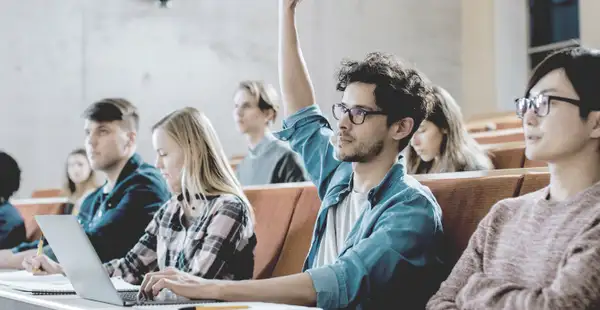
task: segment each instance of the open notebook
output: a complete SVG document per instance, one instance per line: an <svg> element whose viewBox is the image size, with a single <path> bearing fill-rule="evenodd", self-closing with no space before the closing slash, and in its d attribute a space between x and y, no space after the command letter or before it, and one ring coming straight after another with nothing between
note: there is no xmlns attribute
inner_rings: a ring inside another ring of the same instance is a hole
<svg viewBox="0 0 600 310"><path fill-rule="evenodd" d="M36 295L71 294L75 294L75 291L69 280L64 275L33 275L26 271L15 271L13 272L6 272L0 273L0 285L8 287L15 290L26 292ZM117 291L124 292L137 292L140 287L135 285L131 285L120 278L110 278Z"/></svg>

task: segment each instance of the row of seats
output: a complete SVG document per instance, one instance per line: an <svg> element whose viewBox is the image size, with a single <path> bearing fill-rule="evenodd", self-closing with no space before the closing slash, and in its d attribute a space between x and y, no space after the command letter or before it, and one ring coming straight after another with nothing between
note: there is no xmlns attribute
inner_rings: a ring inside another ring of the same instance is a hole
<svg viewBox="0 0 600 310"><path fill-rule="evenodd" d="M245 188L245 193L255 209L257 222L256 229L258 244L256 249L254 277L259 279L293 274L301 271L302 265L309 248L313 230L320 204L316 189L311 183L297 183ZM422 175L414 176L431 189L443 210L443 222L447 240L445 250L448 255L449 267L454 264L466 246L470 237L479 222L496 202L502 199L518 196L540 189L549 183L547 168L534 168L530 169L516 169ZM33 218L33 214L56 214L61 212L59 205L17 205L25 218L29 237L33 239L40 234ZM36 191L35 197L47 197L56 194L56 190Z"/></svg>
<svg viewBox="0 0 600 310"><path fill-rule="evenodd" d="M522 126L522 120L517 117L514 111L509 111L511 112L496 113L493 115L478 119L469 121L466 125L468 132L472 133L481 132L500 130L505 129L518 128Z"/></svg>
<svg viewBox="0 0 600 310"><path fill-rule="evenodd" d="M295 185L276 185L264 187L248 188L246 192L256 211L257 217L257 233L258 241L256 256L255 278L264 278L282 276L299 272L310 245L313 229L320 203L316 189L312 184L303 183ZM447 240L448 268L452 267L465 248L471 235L480 221L494 204L500 200L525 194L539 189L549 184L549 175L546 168L531 168L445 174L418 175L416 178L431 189L443 210L443 222Z"/></svg>
<svg viewBox="0 0 600 310"><path fill-rule="evenodd" d="M500 169L528 168L537 167L546 167L547 163L546 162L530 160L525 156L525 146L524 142L510 142L507 143L484 145L484 149L489 153L495 168Z"/></svg>
<svg viewBox="0 0 600 310"><path fill-rule="evenodd" d="M493 144L512 142L524 141L524 135L522 126L517 128L512 128L499 130L480 132L470 134L480 145Z"/></svg>

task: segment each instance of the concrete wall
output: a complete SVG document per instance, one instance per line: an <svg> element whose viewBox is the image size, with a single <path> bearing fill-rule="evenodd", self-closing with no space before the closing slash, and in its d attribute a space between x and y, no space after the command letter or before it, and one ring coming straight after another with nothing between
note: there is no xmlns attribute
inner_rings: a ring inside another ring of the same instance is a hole
<svg viewBox="0 0 600 310"><path fill-rule="evenodd" d="M514 110L513 100L523 92L529 72L527 49L528 45L528 12L525 0L494 0L490 1L470 0L462 0L462 83L464 99L461 103L462 109L466 117L493 112Z"/></svg>
<svg viewBox="0 0 600 310"><path fill-rule="evenodd" d="M162 116L175 108L190 105L200 108L213 120L227 153L231 155L245 152L244 140L238 134L231 119L231 98L237 82L242 79L263 79L277 84L276 36L277 32L277 0L253 0L251 6L247 0L174 0L172 10L158 10L152 0L3 0L0 16L0 37L4 43L0 46L0 147L16 157L24 170L23 185L18 196L27 198L33 189L60 186L66 154L83 143L83 122L79 114L92 102L106 96L122 96L134 102L141 111L140 153L148 161L154 161L149 127ZM367 52L377 50L396 53L419 67L433 80L448 88L459 100L463 98L461 80L461 0L346 0L342 1L304 0L299 10L300 34L314 82L319 102L328 111L331 104L339 100L340 94L335 92L333 74L343 57L362 58Z"/></svg>
<svg viewBox="0 0 600 310"><path fill-rule="evenodd" d="M580 6L579 10L580 18L580 30L581 40L582 44L593 48L600 49L600 20L598 14L600 11L600 1L594 0L579 0Z"/></svg>

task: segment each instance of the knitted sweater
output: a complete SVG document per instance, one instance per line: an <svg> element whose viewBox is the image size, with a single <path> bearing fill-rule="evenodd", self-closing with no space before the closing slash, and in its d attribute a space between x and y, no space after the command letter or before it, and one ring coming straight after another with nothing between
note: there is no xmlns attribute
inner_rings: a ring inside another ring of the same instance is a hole
<svg viewBox="0 0 600 310"><path fill-rule="evenodd" d="M471 238L467 248L455 266L447 280L442 283L440 289L428 302L427 309L435 310L444 309L600 309L600 182L564 201L551 203L548 199L549 187L520 197L503 200L497 203L483 220Z"/></svg>

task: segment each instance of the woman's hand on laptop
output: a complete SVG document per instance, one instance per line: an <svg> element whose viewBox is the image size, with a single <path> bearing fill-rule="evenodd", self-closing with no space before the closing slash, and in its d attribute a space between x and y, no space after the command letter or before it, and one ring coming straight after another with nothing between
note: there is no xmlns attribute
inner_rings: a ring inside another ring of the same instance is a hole
<svg viewBox="0 0 600 310"><path fill-rule="evenodd" d="M164 289L168 289L178 296L185 297L191 299L217 299L217 288L216 281L204 279L181 271L175 268L169 267L164 270L156 272L149 273L145 276L140 289L139 297L152 300L156 296Z"/></svg>
<svg viewBox="0 0 600 310"><path fill-rule="evenodd" d="M33 256L29 256L24 258L22 265L24 269L36 275L60 274L63 273L62 267L47 256L45 255L35 255Z"/></svg>

